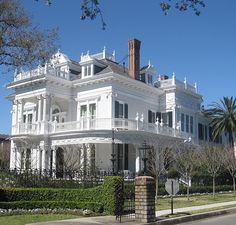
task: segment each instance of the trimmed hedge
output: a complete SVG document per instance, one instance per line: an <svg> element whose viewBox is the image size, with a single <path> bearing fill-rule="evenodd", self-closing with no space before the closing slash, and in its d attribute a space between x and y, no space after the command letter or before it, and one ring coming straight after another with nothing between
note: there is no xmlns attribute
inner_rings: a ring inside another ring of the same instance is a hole
<svg viewBox="0 0 236 225"><path fill-rule="evenodd" d="M119 211L123 204L122 205L123 197L123 177L117 176L106 176L104 180L103 188L102 201L104 205L104 210L109 213L111 214L115 214Z"/></svg>
<svg viewBox="0 0 236 225"><path fill-rule="evenodd" d="M97 186L99 187L84 189L60 189L38 188L8 188L0 189L0 201L2 202L21 201L83 201L100 202L103 190L102 186Z"/></svg>
<svg viewBox="0 0 236 225"><path fill-rule="evenodd" d="M43 209L62 209L60 208L67 209L67 208L74 209L88 209L94 212L100 213L103 212L103 206L101 203L93 202L83 202L65 201L17 201L13 202L0 202L0 208L9 209L28 209L26 210L33 209L38 209L36 208Z"/></svg>
<svg viewBox="0 0 236 225"><path fill-rule="evenodd" d="M92 188L81 189L63 189L41 188L4 188L0 189L0 208L5 208L12 207L23 208L30 207L30 209L37 208L57 208L55 207L64 208L80 208L84 209L86 208L96 212L102 212L103 210L111 214L115 214L119 208L122 202L120 202L123 197L123 178L118 176L108 176L110 177L105 177L103 185Z"/></svg>

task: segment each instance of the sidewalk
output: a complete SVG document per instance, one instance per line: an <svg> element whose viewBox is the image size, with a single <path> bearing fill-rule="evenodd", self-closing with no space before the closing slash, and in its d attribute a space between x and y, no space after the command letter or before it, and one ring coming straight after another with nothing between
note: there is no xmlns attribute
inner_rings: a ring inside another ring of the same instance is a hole
<svg viewBox="0 0 236 225"><path fill-rule="evenodd" d="M94 224L101 225L105 224L114 225L120 224L119 221L116 221L114 216L102 216L98 217L90 217L74 219L65 220L49 222L36 223L27 225L87 225L91 224L92 225ZM211 204L207 205L195 206L191 207L181 208L174 209L174 213L181 212L188 212L198 210L214 208L224 206L236 205L236 201L230 201L232 202L227 202ZM166 210L156 211L156 216L159 217L168 214L170 214L170 209ZM124 223L128 225L131 224L137 224L141 225L143 223L136 222L138 221L124 219L122 223Z"/></svg>
<svg viewBox="0 0 236 225"><path fill-rule="evenodd" d="M236 205L236 201L231 201L229 202L217 203L205 205L195 206L183 208L179 208L175 209L174 207L174 213L184 212L188 212L198 210L214 208L224 206ZM168 214L172 213L171 212L171 210L170 209L166 210L156 211L156 217L162 216Z"/></svg>

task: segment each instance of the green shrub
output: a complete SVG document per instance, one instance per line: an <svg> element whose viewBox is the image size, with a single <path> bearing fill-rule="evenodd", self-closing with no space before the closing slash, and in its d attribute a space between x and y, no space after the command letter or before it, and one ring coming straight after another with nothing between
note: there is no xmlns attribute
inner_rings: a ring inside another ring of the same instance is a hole
<svg viewBox="0 0 236 225"><path fill-rule="evenodd" d="M94 212L100 213L103 212L103 206L101 203L93 202L85 202L65 201L15 201L13 202L0 202L0 208L5 209L28 209L26 210L33 209L69 209L88 209Z"/></svg>
<svg viewBox="0 0 236 225"><path fill-rule="evenodd" d="M13 201L85 201L100 202L101 196L103 191L102 186L97 186L99 187L84 189L63 189L41 188L8 188L0 189L0 201L8 202Z"/></svg>
<svg viewBox="0 0 236 225"><path fill-rule="evenodd" d="M116 214L121 208L123 204L123 177L115 176L107 176L109 177L105 177L103 187L102 201L104 205L104 210L109 213L112 214Z"/></svg>
<svg viewBox="0 0 236 225"><path fill-rule="evenodd" d="M20 204L25 205L26 203L30 205L29 207L36 208L41 205L53 207L60 202L60 207L65 206L61 204L63 203L68 204L69 208L73 206L73 204L78 203L81 208L85 208L81 206L82 202L88 209L92 210L100 211L102 205L102 209L111 214L113 214L119 210L122 205L123 197L123 178L117 176L105 177L103 185L92 188L68 189L39 188L4 188L0 189L0 202L6 206L7 204L11 205L12 204ZM92 209L92 203L99 204L99 209L95 205L96 209ZM16 202L18 203L11 203ZM85 205L88 204L88 206Z"/></svg>

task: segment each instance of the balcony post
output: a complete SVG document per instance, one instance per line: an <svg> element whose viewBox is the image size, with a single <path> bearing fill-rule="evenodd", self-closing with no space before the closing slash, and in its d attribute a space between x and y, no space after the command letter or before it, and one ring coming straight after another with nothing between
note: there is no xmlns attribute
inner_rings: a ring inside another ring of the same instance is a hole
<svg viewBox="0 0 236 225"><path fill-rule="evenodd" d="M136 128L138 132L139 128L139 113L137 111L136 116L136 118L135 119L137 124Z"/></svg>
<svg viewBox="0 0 236 225"><path fill-rule="evenodd" d="M53 126L53 133L57 132L56 131L57 122L56 117L54 117Z"/></svg>
<svg viewBox="0 0 236 225"><path fill-rule="evenodd" d="M19 109L20 113L20 117L18 114L18 132L17 132L19 135L20 131L21 123L23 123L23 113L24 105L24 101L22 98L20 101L19 99L20 107L20 111Z"/></svg>
<svg viewBox="0 0 236 225"><path fill-rule="evenodd" d="M155 125L156 123L157 133L159 133L159 124L160 126L159 122L159 118L157 116L156 120Z"/></svg>
<svg viewBox="0 0 236 225"><path fill-rule="evenodd" d="M142 112L140 120L142 125L142 130L144 130L144 116Z"/></svg>

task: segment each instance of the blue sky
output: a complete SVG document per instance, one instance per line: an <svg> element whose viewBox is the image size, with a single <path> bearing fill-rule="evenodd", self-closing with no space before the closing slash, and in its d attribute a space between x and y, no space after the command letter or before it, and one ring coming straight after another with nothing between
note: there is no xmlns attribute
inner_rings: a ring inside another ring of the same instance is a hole
<svg viewBox="0 0 236 225"><path fill-rule="evenodd" d="M86 53L88 50L92 53L100 52L104 46L111 52L115 49L117 61L122 60L127 54L127 40L134 37L142 41L141 48L141 65L145 65L150 60L159 74L166 74L171 76L174 71L178 80L183 80L185 76L190 84L198 83L199 91L203 96L205 106L225 96L235 96L236 74L236 25L235 0L206 0L206 7L201 10L201 16L197 17L193 12L181 13L174 10L170 11L169 15L165 16L160 9L158 0L100 0L105 22L107 23L107 27L104 32L101 28L101 23L99 19L92 21L80 21L80 0L66 0L68 1L53 0L53 5L49 7L45 6L44 0L37 2L33 0L22 0L24 6L31 13L34 23L39 24L41 28L51 28L58 27L59 31L59 40L60 50L65 53L74 60L79 60L80 56L82 52ZM3 74L0 67L1 72L0 89L1 87L0 103L1 107L0 112L1 116L0 133L10 133L11 123L11 103L4 98L11 93L5 89L4 84L8 83L11 79L12 74Z"/></svg>

